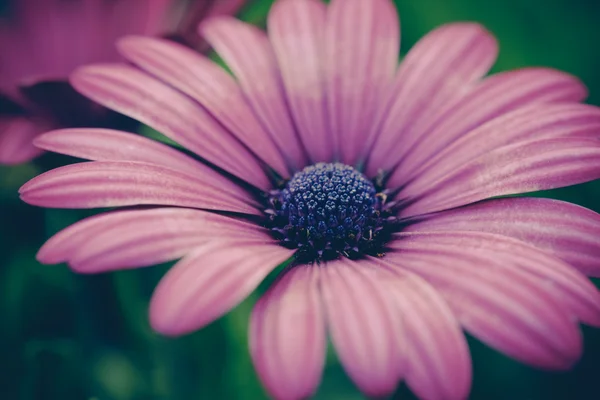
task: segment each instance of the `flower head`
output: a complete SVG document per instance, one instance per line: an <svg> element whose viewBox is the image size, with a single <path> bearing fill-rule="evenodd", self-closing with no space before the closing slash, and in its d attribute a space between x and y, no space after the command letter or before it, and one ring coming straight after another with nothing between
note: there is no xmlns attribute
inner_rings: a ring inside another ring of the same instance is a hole
<svg viewBox="0 0 600 400"><path fill-rule="evenodd" d="M471 384L471 364L463 329L493 347L525 363L551 369L569 368L582 351L579 322L600 326L600 294L584 274L600 277L600 215L570 203L540 198L496 197L577 184L600 177L600 109L580 103L587 91L575 77L549 69L525 69L485 76L497 56L496 40L479 25L464 23L441 26L417 42L397 68L400 29L391 0L332 0L328 6L315 0L282 0L275 3L268 17L268 34L228 17L208 19L199 30L233 71L234 78L205 57L185 47L159 39L132 37L119 41L121 54L134 65L110 64L81 68L72 77L73 86L91 99L152 126L197 156L193 157L162 144L124 132L87 129L53 131L37 138L38 147L94 161L62 167L32 179L20 189L23 200L39 206L70 208L152 206L111 212L88 218L56 234L37 254L44 263L67 262L76 272L89 273L146 266L182 257L158 285L151 301L150 322L158 332L177 336L203 327L239 303L279 264L292 260L255 307L250 320L250 351L260 378L271 395L278 399L300 399L311 395L320 383L328 331L345 371L365 394L375 397L392 393L401 379L422 399L464 399Z"/></svg>
<svg viewBox="0 0 600 400"><path fill-rule="evenodd" d="M126 121L75 92L67 82L68 75L78 67L89 63L115 62L121 59L114 46L115 41L124 35L137 34L149 35L168 34L175 39L200 47L199 35L191 33L190 28L205 16L236 12L244 0L200 1L181 8L179 0L77 0L73 1L53 0L20 0L12 2L11 16L0 22L0 94L3 106L0 115L0 164L15 164L28 161L38 155L41 150L32 145L33 138L44 131L64 127L85 126L126 127Z"/></svg>

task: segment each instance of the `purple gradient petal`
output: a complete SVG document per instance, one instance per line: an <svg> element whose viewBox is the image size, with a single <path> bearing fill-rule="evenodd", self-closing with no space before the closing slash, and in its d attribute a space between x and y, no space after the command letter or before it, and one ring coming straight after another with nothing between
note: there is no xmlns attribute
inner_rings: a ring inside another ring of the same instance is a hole
<svg viewBox="0 0 600 400"><path fill-rule="evenodd" d="M494 233L512 237L535 246L552 254L576 268L582 273L589 276L600 277L600 215L588 209L569 203L550 199L532 198L510 198L491 200L456 209L429 215L423 220L404 229L404 232L467 231L474 231Z"/></svg>
<svg viewBox="0 0 600 400"><path fill-rule="evenodd" d="M201 177L201 179L223 188L228 192L236 193L237 197L246 198L252 203L252 197L239 186L211 168L168 146L141 136L125 132L106 129L78 128L73 128L54 131L43 134L36 138L34 142L36 146L46 150L94 161L129 161L144 162L183 172L193 177Z"/></svg>
<svg viewBox="0 0 600 400"><path fill-rule="evenodd" d="M24 118L16 117L2 117L0 120L0 164L14 165L26 162L31 160L40 154L41 150L32 145L32 141L41 131L42 128L33 122Z"/></svg>
<svg viewBox="0 0 600 400"><path fill-rule="evenodd" d="M327 124L325 89L322 59L324 35L326 20L326 5L317 0L287 0L274 3L268 16L268 33L277 59L286 93L289 108L303 143L312 161L331 161L334 155L335 145Z"/></svg>
<svg viewBox="0 0 600 400"><path fill-rule="evenodd" d="M44 244L36 256L41 263L52 264L66 262L78 273L94 273L120 269L143 267L164 262L181 257L202 244L214 238L260 236L261 228L252 224L201 210L178 208L158 208L145 210L130 210L105 213L82 220L57 233Z"/></svg>
<svg viewBox="0 0 600 400"><path fill-rule="evenodd" d="M481 156L449 172L441 178L433 181L425 182L421 179L403 189L401 193L402 198L414 200L412 204L403 209L400 214L404 217L413 216L460 206L495 196L523 193L568 186L600 178L600 140L584 138L554 138L514 144L502 147Z"/></svg>
<svg viewBox="0 0 600 400"><path fill-rule="evenodd" d="M441 150L436 155L429 154L427 159L423 159L421 164L402 165L390 176L388 186L397 187L413 179L416 182L432 182L449 172L455 170L469 161L479 156L503 146L531 140L537 140L560 137L600 137L600 109L592 106L574 103L565 103L561 104L536 104L524 107L502 115L465 134Z"/></svg>
<svg viewBox="0 0 600 400"><path fill-rule="evenodd" d="M580 102L587 96L587 89L577 78L556 70L537 68L529 68L520 70L510 71L491 76L476 86L466 95L445 107L433 117L423 121L423 126L413 128L420 132L412 147L406 150L400 166L403 175L408 177L423 164L468 132L491 120L511 111L527 105L536 103L569 102Z"/></svg>
<svg viewBox="0 0 600 400"><path fill-rule="evenodd" d="M401 324L392 299L379 287L380 271L369 268L361 263L344 258L325 264L321 271L321 288L330 334L339 358L345 370L360 390L368 396L379 397L393 393L404 370L404 341L401 334Z"/></svg>
<svg viewBox="0 0 600 400"><path fill-rule="evenodd" d="M391 268L397 277L382 279L380 283L396 300L396 305L401 311L404 332L407 343L407 364L406 382L413 392L423 399L467 399L470 390L472 375L471 359L466 339L456 318L446 302L433 287L417 275L395 268ZM377 259L371 257L368 261L378 267L390 267Z"/></svg>
<svg viewBox="0 0 600 400"><path fill-rule="evenodd" d="M117 42L120 52L131 62L194 99L208 111L213 117L268 165L284 177L289 177L287 165L283 155L284 148L278 148L256 118L235 81L225 70L204 56L184 46L167 40L147 37L128 37Z"/></svg>
<svg viewBox="0 0 600 400"><path fill-rule="evenodd" d="M476 337L502 352L516 359L534 366L552 369L570 368L582 353L582 339L573 312L583 312L586 293L567 293L565 279L555 277L567 272L559 270L560 261L516 240L497 235L469 232L448 232L450 233L406 234L389 243L392 249L383 260L419 275L433 285L446 299L462 325ZM546 280L532 276L532 270L543 271L550 277ZM590 298L587 303L596 301Z"/></svg>
<svg viewBox="0 0 600 400"><path fill-rule="evenodd" d="M151 300L150 307L150 321L153 328L161 334L175 336L186 334L199 329L222 315L238 304L254 290L270 271L290 257L294 251L270 243L266 240L224 240L214 241L201 247L183 259L170 269L158 285Z"/></svg>
<svg viewBox="0 0 600 400"><path fill-rule="evenodd" d="M307 162L303 146L297 135L288 109L277 63L272 47L265 33L256 27L239 21L233 18L222 17L208 19L200 25L200 31L204 38L219 54L235 75L242 90L250 106L265 128L280 148L285 149L285 154L293 167L297 170L301 169Z"/></svg>
<svg viewBox="0 0 600 400"><path fill-rule="evenodd" d="M436 246L440 248L467 243L468 248L476 246L477 251L493 254L497 253L500 258L503 252L511 252L510 256L506 256L519 271L528 273L537 280L546 284L553 296L567 306L570 312L583 322L591 325L600 326L600 293L592 283L582 274L567 264L545 252L521 241L501 235L484 232L462 231L446 231L442 232L424 232L419 235L436 242ZM511 264L507 263L503 268L510 268Z"/></svg>
<svg viewBox="0 0 600 400"><path fill-rule="evenodd" d="M387 105L381 108L381 113L373 125L372 141L365 146L365 151L369 158L366 171L368 175L374 176L378 169L388 170L404 155L406 150L418 139L418 131L411 129L422 121L430 119L432 114L448 103L460 97L487 72L494 62L498 51L496 42L492 35L479 25L468 23L457 23L443 26L427 34L411 49L400 65L395 80L387 95Z"/></svg>
<svg viewBox="0 0 600 400"><path fill-rule="evenodd" d="M76 89L97 102L149 125L198 155L233 174L262 189L270 189L270 184L260 164L241 143L227 132L213 117L194 101L177 91L133 67L119 64L99 65L80 68L71 77L71 82Z"/></svg>
<svg viewBox="0 0 600 400"><path fill-rule="evenodd" d="M257 303L253 310L250 321L249 342L250 352L258 374L265 387L274 398L282 400L305 399L314 394L320 382L325 359L326 347L325 316L322 308L319 290L319 282L320 268L315 265L301 265L290 268Z"/></svg>
<svg viewBox="0 0 600 400"><path fill-rule="evenodd" d="M95 208L140 205L165 205L237 212L262 215L262 212L250 205L246 199L236 197L234 193L228 193L224 188L206 180L201 176L195 178L177 171L155 165L137 162L96 161L64 166L39 175L22 186L20 190L21 198L29 204L46 207L63 208Z"/></svg>
<svg viewBox="0 0 600 400"><path fill-rule="evenodd" d="M376 112L385 105L382 102L383 96L392 84L398 60L400 34L397 13L393 3L387 0L333 0L328 7L324 47L324 62L330 127L329 134L334 136L336 145L340 152L339 159L349 165L355 164L358 156L362 152Z"/></svg>

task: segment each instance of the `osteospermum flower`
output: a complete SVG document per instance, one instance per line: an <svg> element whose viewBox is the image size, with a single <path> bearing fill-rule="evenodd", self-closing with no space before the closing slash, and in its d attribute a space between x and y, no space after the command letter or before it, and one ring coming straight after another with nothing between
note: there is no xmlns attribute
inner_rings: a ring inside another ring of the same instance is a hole
<svg viewBox="0 0 600 400"><path fill-rule="evenodd" d="M113 44L120 37L131 34L168 34L175 39L200 47L198 35L193 35L189 28L208 15L233 13L243 4L244 0L210 0L194 1L186 6L179 0L19 0L13 2L12 15L0 23L0 93L3 98L0 102L0 164L16 164L30 160L42 152L32 144L32 139L39 134L50 129L78 126L123 126L125 120L94 104L72 90L67 81L68 75L77 67L90 63L115 62L121 60Z"/></svg>
<svg viewBox="0 0 600 400"><path fill-rule="evenodd" d="M333 0L328 6L315 0L282 0L274 4L268 18L268 33L225 16L203 22L200 31L226 62L234 76L188 48L161 39L130 37L119 41L119 51L131 64L95 65L78 70L71 78L74 86L91 99L150 125L187 149L187 154L148 139L118 131L85 129L53 131L35 140L40 148L91 160L49 171L22 186L21 197L29 203L46 207L77 208L147 206L104 213L79 222L52 237L38 253L43 263L67 262L76 272L93 273L144 266L182 258L163 278L150 301L150 322L154 329L166 335L182 335L203 327L238 304L278 265L292 260L252 310L250 325L250 351L260 379L274 399L299 399L309 396L317 389L324 363L327 332L349 377L369 397L390 394L402 379L422 399L461 399L467 397L471 382L471 361L462 328L497 350L527 364L550 369L570 368L583 351L579 323L600 325L600 295L585 275L600 276L600 215L576 205L543 198L496 197L572 185L600 177L600 109L580 103L587 91L576 78L556 70L531 68L485 76L498 54L495 39L478 24L462 23L441 26L417 42L398 67L399 24L391 1Z"/></svg>

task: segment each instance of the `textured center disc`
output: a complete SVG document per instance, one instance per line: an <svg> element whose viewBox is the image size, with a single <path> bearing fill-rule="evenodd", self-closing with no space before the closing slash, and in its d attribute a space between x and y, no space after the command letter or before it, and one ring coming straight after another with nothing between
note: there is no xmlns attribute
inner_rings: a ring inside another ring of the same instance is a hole
<svg viewBox="0 0 600 400"><path fill-rule="evenodd" d="M358 256L373 248L384 225L381 214L383 196L379 196L373 183L362 174L353 168L342 163L319 163L305 168L293 176L282 189L273 192L269 202L273 208L266 211L271 217L271 228L288 247L295 247L299 249L299 255L310 261L335 258L341 255L349 257Z"/></svg>

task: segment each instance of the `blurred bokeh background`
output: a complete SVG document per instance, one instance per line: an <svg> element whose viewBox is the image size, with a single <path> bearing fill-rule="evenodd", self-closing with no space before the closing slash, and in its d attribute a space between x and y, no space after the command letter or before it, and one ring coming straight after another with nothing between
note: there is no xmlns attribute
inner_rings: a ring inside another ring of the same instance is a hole
<svg viewBox="0 0 600 400"><path fill-rule="evenodd" d="M153 287L169 265L95 276L82 276L71 273L65 265L43 266L34 261L36 251L51 234L85 216L81 211L39 209L20 203L17 188L54 161L50 155L28 164L10 168L0 166L0 395L0 399L96 399L100 400L161 399L266 399L254 373L247 350L247 321L256 294L229 314L197 333L178 339L163 338L151 332L147 319L147 306ZM461 20L479 21L498 36L502 51L494 71L530 66L549 66L567 71L580 77L590 89L589 103L600 105L600 2L593 0L395 0L401 16L403 54L427 31L445 22ZM470 338L474 369L473 399L600 399L600 330L583 327L585 355L572 371L561 373L539 371L514 362ZM324 379L316 399L347 400L363 398L344 375L334 356L329 354ZM543 196L563 199L600 211L600 181L543 193ZM252 0L240 16L260 25L263 21L272 0ZM396 396L403 398L413 398L402 386ZM1 0L0 9L6 9L7 0Z"/></svg>

